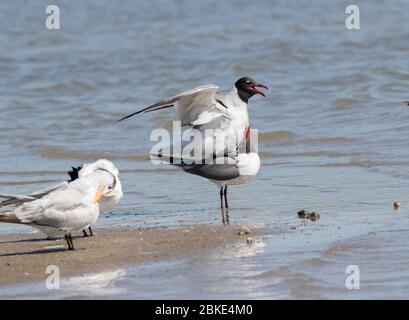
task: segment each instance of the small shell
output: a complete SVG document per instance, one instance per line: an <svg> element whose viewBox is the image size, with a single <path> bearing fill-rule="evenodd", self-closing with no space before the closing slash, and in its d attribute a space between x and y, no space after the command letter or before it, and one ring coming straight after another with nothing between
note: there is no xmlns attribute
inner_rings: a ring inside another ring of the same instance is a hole
<svg viewBox="0 0 409 320"><path fill-rule="evenodd" d="M398 210L401 206L400 202L395 202L393 205L395 210Z"/></svg>
<svg viewBox="0 0 409 320"><path fill-rule="evenodd" d="M300 219L304 219L308 218L309 213L308 213L306 209L304 209L298 212L298 216Z"/></svg>
<svg viewBox="0 0 409 320"><path fill-rule="evenodd" d="M309 219L314 222L320 219L320 215L318 213L314 212L313 212L309 215Z"/></svg>

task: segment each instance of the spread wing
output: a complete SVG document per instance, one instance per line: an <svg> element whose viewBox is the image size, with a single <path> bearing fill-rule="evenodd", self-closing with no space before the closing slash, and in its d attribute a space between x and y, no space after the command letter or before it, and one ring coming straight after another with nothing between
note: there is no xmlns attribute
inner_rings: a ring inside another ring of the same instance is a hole
<svg viewBox="0 0 409 320"><path fill-rule="evenodd" d="M225 108L222 103L218 102L216 98L216 92L218 91L219 87L215 85L204 85L184 92L172 97L167 98L152 105L135 112L119 120L120 121L127 119L137 114L155 111L167 108L176 107L178 118L182 123L182 125L201 125L212 121L215 119L226 115Z"/></svg>

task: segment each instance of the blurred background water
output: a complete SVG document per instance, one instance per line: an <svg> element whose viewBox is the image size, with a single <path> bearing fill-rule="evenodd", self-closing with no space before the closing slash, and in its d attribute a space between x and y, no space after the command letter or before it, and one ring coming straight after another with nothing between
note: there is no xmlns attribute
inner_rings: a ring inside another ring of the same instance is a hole
<svg viewBox="0 0 409 320"><path fill-rule="evenodd" d="M243 249L243 255L223 251L178 262L129 268L108 284L117 290L100 287L99 296L141 298L407 298L409 291L408 252L409 211L406 204L409 196L409 151L407 147L409 107L402 102L409 99L409 2L402 0L353 1L361 10L361 30L348 31L345 27L347 1L276 1L259 0L209 1L165 0L139 1L53 1L61 10L61 30L47 30L44 25L46 1L5 0L0 5L0 192L26 193L67 178L64 173L72 166L102 158L112 159L120 170L125 196L118 208L98 221L100 227L177 226L198 223L220 223L218 190L205 180L166 166L156 167L148 161L150 132L173 118L172 111L150 113L119 124L117 119L159 99L202 84L214 83L228 90L240 76L248 75L270 86L267 98L254 97L249 104L251 127L259 130L259 145L262 167L258 177L250 184L230 188L230 222L263 225L274 231L259 247ZM345 268L353 263L361 269L361 290L345 290ZM315 223L298 220L297 211L303 208L319 211L322 219ZM32 229L0 225L0 234ZM20 297L38 291L17 286L15 294ZM53 297L77 297L76 290L66 290ZM398 199L403 207L395 212L391 204ZM8 287L0 291L0 295L11 292ZM82 294L91 298L95 291ZM45 295L39 287L37 297Z"/></svg>

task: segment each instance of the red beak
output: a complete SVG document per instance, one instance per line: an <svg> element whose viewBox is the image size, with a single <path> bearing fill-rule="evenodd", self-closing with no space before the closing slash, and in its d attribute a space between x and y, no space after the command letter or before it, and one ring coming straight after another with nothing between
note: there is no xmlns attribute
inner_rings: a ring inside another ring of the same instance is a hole
<svg viewBox="0 0 409 320"><path fill-rule="evenodd" d="M258 83L250 88L254 89L253 90L255 94L259 94L263 96L264 97L266 97L265 94L257 89L255 88L258 87L263 88L268 90L268 87L266 85L259 83Z"/></svg>

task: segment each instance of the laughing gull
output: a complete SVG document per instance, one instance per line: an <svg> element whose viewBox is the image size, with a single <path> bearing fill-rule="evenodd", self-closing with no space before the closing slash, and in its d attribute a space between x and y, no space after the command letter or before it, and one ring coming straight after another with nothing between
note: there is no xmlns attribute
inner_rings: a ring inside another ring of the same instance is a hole
<svg viewBox="0 0 409 320"><path fill-rule="evenodd" d="M70 176L70 180L54 185L42 190L33 193L27 196L23 195L16 195L0 193L0 198L6 199L0 202L0 208L11 207L18 207L26 203L41 199L53 192L65 189L68 185L81 178L91 174L99 170L104 170L112 174L115 180L113 188L99 200L99 214L106 213L119 203L123 195L121 183L118 176L119 173L115 166L108 160L101 159L90 164L84 164L79 167L72 167L72 170L68 171L68 175ZM55 228L39 225L32 225L39 229L49 237L47 238L52 238L60 234ZM90 225L89 224L88 229L91 237L93 233ZM84 236L88 236L85 230L83 230Z"/></svg>
<svg viewBox="0 0 409 320"><path fill-rule="evenodd" d="M249 120L247 106L249 99L254 95L259 94L265 97L265 94L256 88L269 88L249 77L242 77L237 81L232 89L228 91L219 91L219 87L214 85L205 85L163 100L124 117L120 121L127 119L137 114L176 107L178 118L185 130L196 129L203 132L207 129L220 129L225 138L222 144L213 146L211 154L202 153L194 156L182 154L176 154L171 151L175 149L172 144L168 149L161 150L156 154L151 154L151 158L161 160L179 166L186 172L204 177L215 183L220 187L220 195L222 214L223 219L224 207L228 208L227 189L228 185L245 183L257 174L260 168L260 159L257 153L252 152L248 149L250 133ZM206 142L213 143L217 134L213 134L209 139L205 136L203 145L206 151ZM246 153L239 153L238 149L244 143L246 147ZM194 162L186 162L187 158Z"/></svg>
<svg viewBox="0 0 409 320"><path fill-rule="evenodd" d="M237 145L242 143L249 128L249 121L247 105L250 98L255 94L266 95L256 88L262 88L269 89L265 85L260 83L249 77L243 77L236 81L233 89L226 91L221 91L217 85L204 85L163 100L142 109L120 119L122 121L138 114L160 110L168 108L175 107L177 112L177 120L180 120L184 136L189 135L189 132L198 130L202 133L201 148L201 154L195 154L196 160L213 156L223 156L227 154L236 152ZM162 149L162 154L179 158L183 156L175 154L175 150L184 149L174 144ZM212 134L207 134L210 130Z"/></svg>

